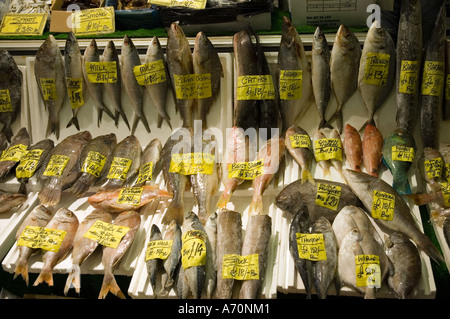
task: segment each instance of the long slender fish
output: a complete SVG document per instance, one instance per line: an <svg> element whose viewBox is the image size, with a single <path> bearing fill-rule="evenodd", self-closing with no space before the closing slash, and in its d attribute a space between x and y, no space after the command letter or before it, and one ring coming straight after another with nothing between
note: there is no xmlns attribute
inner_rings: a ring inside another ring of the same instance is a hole
<svg viewBox="0 0 450 319"><path fill-rule="evenodd" d="M162 259L158 258L151 258L146 261L146 265L148 276L149 281L151 285L153 292L153 296L156 297L156 292L157 280L159 273L162 268ZM159 228L156 224L152 224L150 231L149 241L151 241L162 240L162 236L161 232Z"/></svg>

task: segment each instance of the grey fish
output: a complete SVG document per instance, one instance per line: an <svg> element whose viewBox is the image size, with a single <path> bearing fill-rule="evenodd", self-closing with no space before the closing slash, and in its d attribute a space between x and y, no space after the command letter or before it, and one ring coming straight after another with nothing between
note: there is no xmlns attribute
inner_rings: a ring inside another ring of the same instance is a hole
<svg viewBox="0 0 450 319"><path fill-rule="evenodd" d="M314 34L312 44L311 71L313 92L320 119L319 129L326 126L325 115L331 94L331 77L330 64L331 54L325 35L320 27L317 27Z"/></svg>
<svg viewBox="0 0 450 319"><path fill-rule="evenodd" d="M64 66L61 53L57 43L53 35L49 35L39 48L35 57L35 75L40 94L48 113L48 123L46 133L47 138L51 133L55 134L56 139L59 139L60 129L60 113L66 94L66 88L64 78ZM47 91L44 96L43 91Z"/></svg>
<svg viewBox="0 0 450 319"><path fill-rule="evenodd" d="M67 92L72 108L72 112L73 116L67 125L67 128L73 125L79 130L80 130L78 119L78 114L82 105L84 105L84 97L85 87L83 77L82 55L81 54L77 39L73 31L70 31L66 40L64 54L64 67ZM80 81L81 91L74 94L70 89L70 81ZM83 104L80 103L83 101Z"/></svg>
<svg viewBox="0 0 450 319"><path fill-rule="evenodd" d="M196 36L193 52L193 70L195 74L210 74L211 82L211 96L206 98L199 98L197 101L197 118L203 121L203 127L207 127L207 116L218 97L220 90L221 78L223 78L224 74L221 62L217 52L210 40L204 32L198 32Z"/></svg>
<svg viewBox="0 0 450 319"><path fill-rule="evenodd" d="M102 58L104 62L115 62L117 69L117 81L114 83L104 83L105 92L110 96L111 102L114 109L115 114L114 115L116 128L118 126L119 116L122 118L129 130L130 130L129 122L125 113L123 109L122 102L122 79L120 66L119 59L119 55L114 43L111 39L107 44L103 52Z"/></svg>
<svg viewBox="0 0 450 319"><path fill-rule="evenodd" d="M11 192L0 189L0 214L8 212L12 209L21 205L28 199L27 195L25 195L22 193Z"/></svg>
<svg viewBox="0 0 450 319"><path fill-rule="evenodd" d="M135 186L141 186L146 184L147 182L152 183L156 177L159 172L160 167L161 163L162 143L158 138L155 138L150 141L142 152L141 157L141 166L140 166L138 178L135 183ZM152 180L148 180L148 178L143 170L145 165L152 165Z"/></svg>
<svg viewBox="0 0 450 319"><path fill-rule="evenodd" d="M393 264L394 270L394 274L390 274L387 279L388 284L398 298L403 299L407 299L412 297L419 284L422 274L421 270L422 266L420 255L416 246L402 233L395 232L387 236L385 234L385 250L388 257Z"/></svg>
<svg viewBox="0 0 450 319"><path fill-rule="evenodd" d="M68 275L64 289L64 293L66 296L72 286L78 294L80 293L81 283L81 264L95 251L99 245L97 241L84 237L84 236L93 225L95 223L99 220L108 223L112 223L112 215L106 212L94 210L94 211L85 217L79 225L76 232L73 242L72 259L72 266Z"/></svg>
<svg viewBox="0 0 450 319"><path fill-rule="evenodd" d="M157 82L146 85L146 90L150 97L154 106L158 113L158 118L157 127L160 128L164 119L169 126L170 130L172 127L170 121L170 117L167 112L167 94L169 87L169 75L167 67L167 63L164 56L164 52L162 48L158 38L154 36L151 41L148 47L145 58L145 63L149 63L158 61L162 61L164 75L161 74L161 79Z"/></svg>
<svg viewBox="0 0 450 319"><path fill-rule="evenodd" d="M439 126L442 116L441 111L443 104L443 96L445 84L444 76L445 72L445 56L446 34L446 10L443 4L437 16L435 25L430 37L427 42L425 49L422 76L422 85L420 107L420 118L421 134L424 147L438 148L439 143Z"/></svg>
<svg viewBox="0 0 450 319"><path fill-rule="evenodd" d="M259 297L262 290L262 283L264 282L266 269L268 260L269 242L272 232L271 230L272 226L272 218L268 215L251 215L248 220L242 246L242 256L246 256L254 254L258 254L258 261L259 279L244 280L240 289L239 298L242 299L256 299Z"/></svg>
<svg viewBox="0 0 450 319"><path fill-rule="evenodd" d="M301 170L301 178L302 182L310 182L314 183L314 179L311 173L313 158L314 160L314 155L312 150L311 139L307 131L297 125L293 125L286 130L285 140L286 142L286 147L288 151L294 159L296 163L300 166ZM298 146L294 142L297 136L299 136L303 139Z"/></svg>
<svg viewBox="0 0 450 319"><path fill-rule="evenodd" d="M85 82L87 89L91 96L94 101L97 111L98 116L97 120L97 124L99 128L102 120L103 112L104 112L114 120L115 119L114 115L104 103L103 98L103 83L94 83L89 81L87 73L89 71L86 66L86 63L93 62L100 62L100 56L96 41L93 38L90 43L87 47L84 53L83 60L83 71ZM116 69L119 67L116 63ZM117 81L117 74L116 76L115 76Z"/></svg>
<svg viewBox="0 0 450 319"><path fill-rule="evenodd" d="M38 195L41 204L48 206L54 206L59 203L63 188L73 183L80 175L75 168L84 145L92 138L90 132L84 131L79 133L68 136L53 148L42 165L38 173L38 178L44 185Z"/></svg>
<svg viewBox="0 0 450 319"><path fill-rule="evenodd" d="M15 168L23 157L28 149L30 145L30 137L27 129L23 126L12 139L11 143L5 151L0 158L0 180L4 180ZM14 150L19 147L21 149Z"/></svg>
<svg viewBox="0 0 450 319"><path fill-rule="evenodd" d="M435 192L441 189L440 183L445 181L444 169L445 167L445 161L442 155L437 148L425 147L422 152L418 157L418 168L420 175L425 182L431 187L431 190Z"/></svg>
<svg viewBox="0 0 450 319"><path fill-rule="evenodd" d="M360 172L352 171L345 169L343 173L349 186L360 199L369 213L372 209L372 204L375 192L381 191L394 196L395 202L393 209L393 220L387 220L376 218L374 220L382 229L386 229L390 231L395 231L402 232L415 242L417 246L438 263L443 261L442 255L432 242L429 237L424 234L419 228L408 206L403 198L388 184L384 181L376 177Z"/></svg>
<svg viewBox="0 0 450 319"><path fill-rule="evenodd" d="M10 142L13 135L11 128L12 123L17 119L21 108L23 76L11 54L7 50L3 49L0 52L0 89L8 92L11 104L8 110L3 110L0 114L0 122L3 123L3 127L1 131Z"/></svg>
<svg viewBox="0 0 450 319"><path fill-rule="evenodd" d="M134 74L133 69L136 66L141 65L139 54L134 44L129 36L125 35L123 41L121 52L122 62L121 69L122 81L132 106L134 113L134 117L132 125L131 134L134 135L139 121L140 120L148 133L152 132L143 109L145 89L144 86L139 85Z"/></svg>
<svg viewBox="0 0 450 319"><path fill-rule="evenodd" d="M104 268L104 276L101 288L98 299L105 299L108 293L110 292L122 299L125 299L125 296L118 286L114 276L114 269L131 246L141 225L141 218L140 214L134 211L126 211L121 213L113 220L113 225L124 226L129 228L128 232L123 236L119 244L116 248L105 246L102 247L103 252L102 261Z"/></svg>
<svg viewBox="0 0 450 319"><path fill-rule="evenodd" d="M52 213L49 209L42 205L37 205L28 215L21 224L18 229L16 233L16 240L18 240L22 233L24 229L28 226L32 226L45 227L48 223L52 217ZM34 254L40 250L37 248L33 248L26 246L19 246L19 255L14 272L14 279L19 275L21 275L25 281L27 287L29 282L28 270L28 266L29 258Z"/></svg>
<svg viewBox="0 0 450 319"><path fill-rule="evenodd" d="M328 121L329 124L335 117L339 133L342 133L343 128L342 109L345 104L357 90L358 86L358 80L359 68L361 57L361 47L358 40L353 32L344 25L340 25L335 38L331 52L331 64L330 62L331 84L332 88L337 101L337 107L335 113Z"/></svg>
<svg viewBox="0 0 450 319"><path fill-rule="evenodd" d="M50 251L43 251L43 265L39 275L33 285L36 286L43 282L47 283L49 286L53 286L53 268L66 257L73 247L73 242L79 225L79 221L77 217L73 212L66 208L62 207L56 212L46 226L47 228L59 230L66 232L63 240L57 252Z"/></svg>
<svg viewBox="0 0 450 319"><path fill-rule="evenodd" d="M225 209L221 209L218 213L217 220L217 250L216 254L217 268L217 278L215 298L220 299L231 299L233 295L233 287L237 285L234 279L224 278L222 277L224 256L233 254L240 255L242 248L242 223L241 214L238 212Z"/></svg>
<svg viewBox="0 0 450 319"><path fill-rule="evenodd" d="M422 64L422 26L421 5L419 0L401 0L400 17L398 25L397 42L396 81L396 94L397 112L396 117L397 127L403 128L408 131L413 131L419 108L420 72Z"/></svg>
<svg viewBox="0 0 450 319"><path fill-rule="evenodd" d="M151 285L152 289L154 293L153 296L156 297L156 293L157 278L159 273L162 268L162 260L158 258L155 258L147 260L146 265L149 281ZM156 224L152 224L150 232L149 242L150 241L162 240L162 236L161 232L159 228Z"/></svg>
<svg viewBox="0 0 450 319"><path fill-rule="evenodd" d="M301 95L299 99L285 99L280 97L280 112L282 123L282 132L285 132L288 128L297 123L306 110L309 102L313 99L313 95L311 79L311 72L307 56L301 39L295 27L285 15L283 18L282 31L280 45L278 54L276 74L276 83L279 93L283 89L280 84L280 72L283 70L301 71L302 75L301 90Z"/></svg>
<svg viewBox="0 0 450 319"><path fill-rule="evenodd" d="M69 191L73 194L81 198L100 177L104 171L108 168L111 161L111 154L117 142L116 135L113 133L110 134L97 136L89 141L87 143L83 148L80 155L77 167L81 175L71 187Z"/></svg>
<svg viewBox="0 0 450 319"><path fill-rule="evenodd" d="M216 257L217 235L217 213L213 212L208 218L205 224L205 231L207 235L208 239L207 246L207 250L209 254L207 253L206 267L205 282L204 290L208 299L211 299L213 296L215 291L217 279L217 268Z"/></svg>

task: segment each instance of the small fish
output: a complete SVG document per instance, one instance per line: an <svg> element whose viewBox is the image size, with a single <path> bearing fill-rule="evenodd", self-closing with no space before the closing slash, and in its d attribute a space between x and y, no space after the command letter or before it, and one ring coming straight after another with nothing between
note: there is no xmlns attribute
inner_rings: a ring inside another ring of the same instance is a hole
<svg viewBox="0 0 450 319"><path fill-rule="evenodd" d="M146 265L149 281L151 285L152 289L154 293L153 296L156 297L156 292L157 278L160 271L163 265L162 264L162 260L158 258L152 258L146 261ZM152 224L150 232L149 242L150 241L162 240L162 236L161 232L159 228L156 224Z"/></svg>
<svg viewBox="0 0 450 319"><path fill-rule="evenodd" d="M0 180L5 180L9 175L17 166L20 161L26 153L30 145L30 137L28 132L26 128L22 127L12 139L11 143L7 149L0 157Z"/></svg>
<svg viewBox="0 0 450 319"><path fill-rule="evenodd" d="M347 123L344 130L344 138L343 149L345 154L346 162L351 170L361 171L361 165L363 161L363 150L361 137L358 131L354 127Z"/></svg>
<svg viewBox="0 0 450 319"><path fill-rule="evenodd" d="M379 130L374 126L368 124L365 129L362 141L363 153L363 161L365 169L367 173L373 176L378 177L378 173L380 165L382 160L383 136Z"/></svg>
<svg viewBox="0 0 450 319"><path fill-rule="evenodd" d="M331 179L331 171L330 169L332 165L330 161L331 160L317 160L316 155L318 152L316 146L316 141L320 140L325 139L327 138L322 129L318 129L320 130L317 130L313 137L312 141L313 143L313 148L315 157L318 164L322 169L323 177L326 179Z"/></svg>
<svg viewBox="0 0 450 319"><path fill-rule="evenodd" d="M288 151L294 159L296 163L300 166L301 170L301 178L302 182L310 182L314 183L314 179L311 173L312 166L312 162L314 158L314 155L312 150L311 139L308 133L303 129L297 125L293 125L286 130L285 140L286 142L286 147ZM295 143L296 138L302 139L299 145Z"/></svg>
<svg viewBox="0 0 450 319"><path fill-rule="evenodd" d="M206 266L205 283L204 290L208 299L212 298L215 291L217 279L217 268L216 255L217 233L217 213L213 212L208 218L205 224L205 231L208 237L207 246Z"/></svg>
<svg viewBox="0 0 450 319"><path fill-rule="evenodd" d="M142 152L141 157L141 162L140 160L141 165L139 171L138 177L134 185L135 186L142 186L148 183L153 183L159 171L160 167L161 154L162 150L162 145L161 141L157 138L150 141ZM145 168L151 166L151 178L149 181L149 177L145 171Z"/></svg>

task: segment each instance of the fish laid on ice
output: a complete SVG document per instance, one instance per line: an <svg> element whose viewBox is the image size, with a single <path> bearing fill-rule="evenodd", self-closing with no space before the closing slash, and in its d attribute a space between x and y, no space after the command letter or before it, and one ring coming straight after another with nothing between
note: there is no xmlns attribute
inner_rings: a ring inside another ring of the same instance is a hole
<svg viewBox="0 0 450 319"><path fill-rule="evenodd" d="M311 139L307 131L297 125L293 125L286 130L285 139L286 148L295 161L301 168L301 178L302 182L310 182L314 183L314 179L311 172L314 155L311 143Z"/></svg>

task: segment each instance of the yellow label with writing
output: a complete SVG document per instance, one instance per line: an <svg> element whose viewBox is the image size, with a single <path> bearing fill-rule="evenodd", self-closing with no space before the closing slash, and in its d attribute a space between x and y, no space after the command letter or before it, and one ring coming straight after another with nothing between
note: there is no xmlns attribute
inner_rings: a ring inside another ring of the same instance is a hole
<svg viewBox="0 0 450 319"><path fill-rule="evenodd" d="M413 147L403 146L392 146L391 151L391 156L393 161L402 161L413 162L415 155L415 150Z"/></svg>
<svg viewBox="0 0 450 319"><path fill-rule="evenodd" d="M61 176L63 173L66 166L70 159L68 156L62 155L52 155L49 161L43 174L45 176Z"/></svg>
<svg viewBox="0 0 450 319"><path fill-rule="evenodd" d="M169 172L179 173L183 175L204 174L212 175L213 170L214 166L214 155L206 153L188 153L186 154L172 154L171 163L170 162Z"/></svg>
<svg viewBox="0 0 450 319"><path fill-rule="evenodd" d="M169 7L184 7L192 9L204 9L206 6L206 0L148 0L148 3L156 5L164 6Z"/></svg>
<svg viewBox="0 0 450 319"><path fill-rule="evenodd" d="M66 86L70 103L72 109L75 109L84 105L83 86L83 80L80 78L66 78Z"/></svg>
<svg viewBox="0 0 450 319"><path fill-rule="evenodd" d="M86 62L85 65L87 77L89 82L94 83L117 83L117 68L116 61L105 61L103 62Z"/></svg>
<svg viewBox="0 0 450 319"><path fill-rule="evenodd" d="M58 98L57 90L56 88L55 79L51 78L41 78L39 79L40 83L40 87L42 95L44 101L56 101Z"/></svg>
<svg viewBox="0 0 450 319"><path fill-rule="evenodd" d="M16 168L16 177L19 178L31 178L34 174L36 170L43 151L42 149L34 149L29 151L24 155L20 161L19 165Z"/></svg>
<svg viewBox="0 0 450 319"><path fill-rule="evenodd" d="M134 66L133 68L133 72L137 81L139 85L151 85L161 83L167 81L167 75L166 75L164 63L162 59L150 62L142 65Z"/></svg>
<svg viewBox="0 0 450 319"><path fill-rule="evenodd" d="M296 237L299 256L300 258L315 261L323 260L327 260L324 239L323 234L319 233L296 233Z"/></svg>
<svg viewBox="0 0 450 319"><path fill-rule="evenodd" d="M334 138L325 138L319 139L314 141L314 149L315 157L317 161L328 160L333 159L342 161L342 144L340 139Z"/></svg>
<svg viewBox="0 0 450 319"><path fill-rule="evenodd" d="M22 13L18 14L10 13L6 13L3 17L0 27L0 35L4 36L9 35L9 36L26 35L42 35L48 18L48 13Z"/></svg>
<svg viewBox="0 0 450 319"><path fill-rule="evenodd" d="M443 195L444 201L445 208L450 206L450 183L448 182L442 182L440 183L441 187L441 190Z"/></svg>
<svg viewBox="0 0 450 319"><path fill-rule="evenodd" d="M372 207L371 212L372 217L384 220L392 220L394 216L395 204L395 196L392 194L376 190L374 190L373 195Z"/></svg>
<svg viewBox="0 0 450 319"><path fill-rule="evenodd" d="M141 196L143 191L143 187L124 187L120 192L118 197L117 199L117 203L121 204L140 205L141 201Z"/></svg>
<svg viewBox="0 0 450 319"><path fill-rule="evenodd" d="M175 74L173 75L174 81L175 90L177 99L201 99L208 98L212 96L211 82L211 74L197 74L179 75Z"/></svg>
<svg viewBox="0 0 450 319"><path fill-rule="evenodd" d="M444 164L442 158L436 158L429 160L425 160L424 164L426 173L428 178L430 179L442 177L443 173Z"/></svg>
<svg viewBox="0 0 450 319"><path fill-rule="evenodd" d="M95 241L101 245L113 248L117 248L119 244L122 239L130 229L129 227L117 225L99 220L97 220L86 232L83 237L91 239Z"/></svg>
<svg viewBox="0 0 450 319"><path fill-rule="evenodd" d="M340 186L323 183L318 183L317 188L317 192L315 202L315 204L324 207L334 210L337 210L341 194L341 188Z"/></svg>
<svg viewBox="0 0 450 319"><path fill-rule="evenodd" d="M115 12L114 7L111 6L107 7L103 7L91 9L81 10L75 10L72 14L72 27L73 32L77 35L91 35L111 33L115 32Z"/></svg>
<svg viewBox="0 0 450 319"><path fill-rule="evenodd" d="M371 287L381 288L381 271L379 259L379 255L355 255L355 264L356 286L359 287Z"/></svg>
<svg viewBox="0 0 450 319"><path fill-rule="evenodd" d="M146 163L140 167L138 177L136 181L137 184L143 183L149 181L151 181L153 172L153 162L149 162L147 163Z"/></svg>
<svg viewBox="0 0 450 319"><path fill-rule="evenodd" d="M390 55L386 54L373 52L369 52L367 55L365 68L364 79L364 83L374 85L381 86L385 86L387 83L387 81L389 70Z"/></svg>
<svg viewBox="0 0 450 319"><path fill-rule="evenodd" d="M148 242L145 257L145 261L147 261L153 259L159 259L163 260L167 259L171 252L171 251L173 240L153 240Z"/></svg>
<svg viewBox="0 0 450 319"><path fill-rule="evenodd" d="M445 178L449 183L450 181L450 163L446 163L445 166Z"/></svg>
<svg viewBox="0 0 450 319"><path fill-rule="evenodd" d="M129 170L132 164L132 160L127 158L114 157L111 164L107 177L109 179L116 179L125 180Z"/></svg>
<svg viewBox="0 0 450 319"><path fill-rule="evenodd" d="M183 234L182 239L181 259L182 265L184 269L197 266L204 266L206 262L206 235L202 231L194 230L188 230Z"/></svg>
<svg viewBox="0 0 450 319"><path fill-rule="evenodd" d="M419 80L419 65L418 61L410 61L402 60L401 63L400 74L398 86L399 93L410 94L415 94L417 91Z"/></svg>
<svg viewBox="0 0 450 319"><path fill-rule="evenodd" d="M8 161L19 162L27 152L27 146L22 144L18 144L13 146L12 146L2 152L0 159L0 163L2 161Z"/></svg>
<svg viewBox="0 0 450 319"><path fill-rule="evenodd" d="M228 178L237 178L245 180L253 180L257 177L263 174L264 168L264 163L263 159L247 162L242 162L232 163L228 165Z"/></svg>
<svg viewBox="0 0 450 319"><path fill-rule="evenodd" d="M259 280L259 255L255 254L244 256L239 255L235 254L226 254L223 256L222 271L222 279L248 280Z"/></svg>
<svg viewBox="0 0 450 319"><path fill-rule="evenodd" d="M446 78L445 94L445 98L446 100L450 100L450 74L448 74Z"/></svg>
<svg viewBox="0 0 450 319"><path fill-rule="evenodd" d="M12 102L11 101L9 91L8 89L2 89L4 90L0 90L0 112L12 112L13 110Z"/></svg>
<svg viewBox="0 0 450 319"><path fill-rule="evenodd" d="M422 81L422 95L439 96L442 94L442 90L444 85L444 76L445 66L443 62L429 61L425 61L424 64L423 74Z"/></svg>
<svg viewBox="0 0 450 319"><path fill-rule="evenodd" d="M308 135L300 134L294 134L296 135L291 135L290 138L291 146L294 148L307 148L311 149L311 140L309 136Z"/></svg>
<svg viewBox="0 0 450 319"><path fill-rule="evenodd" d="M106 157L98 152L93 151L89 151L88 155L83 163L81 167L81 172L86 173L87 173L96 177L99 177L103 169L106 162Z"/></svg>
<svg viewBox="0 0 450 319"><path fill-rule="evenodd" d="M275 91L273 83L272 75L248 75L246 76L239 76L237 83L237 100L260 100L275 99Z"/></svg>
<svg viewBox="0 0 450 319"><path fill-rule="evenodd" d="M58 252L62 243L67 232L63 230L54 229L42 227L34 226L26 226L19 238L17 242L17 246L24 246L37 249L42 249L54 252Z"/></svg>
<svg viewBox="0 0 450 319"><path fill-rule="evenodd" d="M285 100L297 100L301 99L302 93L302 85L303 77L302 70L280 70L279 89L280 99Z"/></svg>

